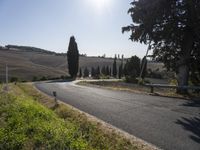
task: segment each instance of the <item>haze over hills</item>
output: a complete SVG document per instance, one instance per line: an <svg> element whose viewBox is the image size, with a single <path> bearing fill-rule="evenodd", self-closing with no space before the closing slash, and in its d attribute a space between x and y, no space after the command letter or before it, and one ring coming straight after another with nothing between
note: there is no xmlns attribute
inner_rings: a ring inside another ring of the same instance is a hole
<svg viewBox="0 0 200 150"><path fill-rule="evenodd" d="M9 67L9 78L14 77L16 77L22 80L32 80L34 76L40 78L44 76L50 78L57 77L68 75L68 72L67 57L65 53L58 53L33 47L9 45L5 47L0 47L0 80L3 81L5 80L5 65L7 64ZM83 68L88 67L88 68L100 66L101 67L105 66L109 66L112 67L113 63L113 59L111 58L92 57L80 56L79 64L81 68ZM151 67L156 65L156 68L162 68L162 65L158 64L151 64L147 65ZM118 60L118 65L121 61Z"/></svg>

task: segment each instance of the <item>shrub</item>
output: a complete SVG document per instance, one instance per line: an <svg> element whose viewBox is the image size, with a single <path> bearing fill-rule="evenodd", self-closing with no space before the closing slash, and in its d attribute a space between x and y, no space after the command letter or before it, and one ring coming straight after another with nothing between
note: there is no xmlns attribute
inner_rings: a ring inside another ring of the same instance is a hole
<svg viewBox="0 0 200 150"><path fill-rule="evenodd" d="M125 82L130 83L138 83L138 81L135 77L129 76L125 76Z"/></svg>
<svg viewBox="0 0 200 150"><path fill-rule="evenodd" d="M10 82L18 82L20 80L16 77L11 77Z"/></svg>

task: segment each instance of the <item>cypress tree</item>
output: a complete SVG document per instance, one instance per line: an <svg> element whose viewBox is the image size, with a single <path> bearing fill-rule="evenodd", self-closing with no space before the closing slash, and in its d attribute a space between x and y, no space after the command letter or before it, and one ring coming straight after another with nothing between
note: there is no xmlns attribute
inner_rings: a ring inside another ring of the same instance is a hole
<svg viewBox="0 0 200 150"><path fill-rule="evenodd" d="M67 54L68 63L68 67L69 73L72 78L76 78L78 72L79 62L79 53L77 44L75 40L75 37L73 36L69 38L71 39L70 40Z"/></svg>
<svg viewBox="0 0 200 150"><path fill-rule="evenodd" d="M85 67L84 72L84 77L89 77L89 71L87 67Z"/></svg>
<svg viewBox="0 0 200 150"><path fill-rule="evenodd" d="M104 65L101 70L102 75L106 75L106 67Z"/></svg>
<svg viewBox="0 0 200 150"><path fill-rule="evenodd" d="M96 72L94 68L92 66L91 72L91 76L94 77L96 76Z"/></svg>
<svg viewBox="0 0 200 150"><path fill-rule="evenodd" d="M99 76L100 74L100 67L98 66L96 71L96 75Z"/></svg>
<svg viewBox="0 0 200 150"><path fill-rule="evenodd" d="M79 72L79 76L81 79L82 75L82 69L80 67Z"/></svg>
<svg viewBox="0 0 200 150"><path fill-rule="evenodd" d="M122 72L123 72L122 68L123 70L122 65L121 63L119 67L119 71L118 76L120 80L122 77Z"/></svg>
<svg viewBox="0 0 200 150"><path fill-rule="evenodd" d="M113 77L115 77L116 79L117 73L117 67L116 60L117 62L117 57L116 54L114 59L113 66Z"/></svg>
<svg viewBox="0 0 200 150"><path fill-rule="evenodd" d="M108 65L106 68L106 75L109 76L110 76L110 70Z"/></svg>

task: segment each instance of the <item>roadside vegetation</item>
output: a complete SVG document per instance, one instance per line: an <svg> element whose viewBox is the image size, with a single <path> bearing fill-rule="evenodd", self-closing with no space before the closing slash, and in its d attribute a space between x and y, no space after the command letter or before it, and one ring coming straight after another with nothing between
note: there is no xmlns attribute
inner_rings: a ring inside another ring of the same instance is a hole
<svg viewBox="0 0 200 150"><path fill-rule="evenodd" d="M127 91L135 93L144 94L149 94L157 96L171 97L184 98L184 99L199 98L200 96L200 94L199 93L195 91L191 91L191 90L185 95L176 93L176 89L164 88L158 87L154 87L154 93L149 92L151 91L150 87L144 86L143 83L139 84L127 83L122 80L116 81L104 81L100 80L102 81L81 81L77 83L78 85L89 86L94 86L102 88L105 88L113 90ZM148 83L151 82L147 80L144 82ZM171 84L173 85L175 84L173 80Z"/></svg>
<svg viewBox="0 0 200 150"><path fill-rule="evenodd" d="M105 149L114 150L122 150L153 149L153 148L139 141L128 138L122 134L117 132L113 129L107 127L100 122L88 118L88 116L73 108L67 105L61 103L57 104L52 99L47 96L42 94L35 89L31 84L24 84L16 83L18 85L10 84L8 93L2 92L0 95L0 149L71 149L76 150L81 149L87 150L94 149L101 150Z"/></svg>

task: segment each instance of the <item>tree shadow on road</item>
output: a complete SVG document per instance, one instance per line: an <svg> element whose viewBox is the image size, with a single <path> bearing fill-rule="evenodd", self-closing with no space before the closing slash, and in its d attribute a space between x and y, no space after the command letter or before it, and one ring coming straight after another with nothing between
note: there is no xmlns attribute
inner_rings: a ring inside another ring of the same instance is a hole
<svg viewBox="0 0 200 150"><path fill-rule="evenodd" d="M188 118L182 117L184 118L178 119L176 123L183 126L184 129L191 132L192 133L189 137L194 141L198 143L200 143L200 117L196 117Z"/></svg>
<svg viewBox="0 0 200 150"><path fill-rule="evenodd" d="M200 107L200 100L188 100L186 103L182 104L183 106L194 107Z"/></svg>

